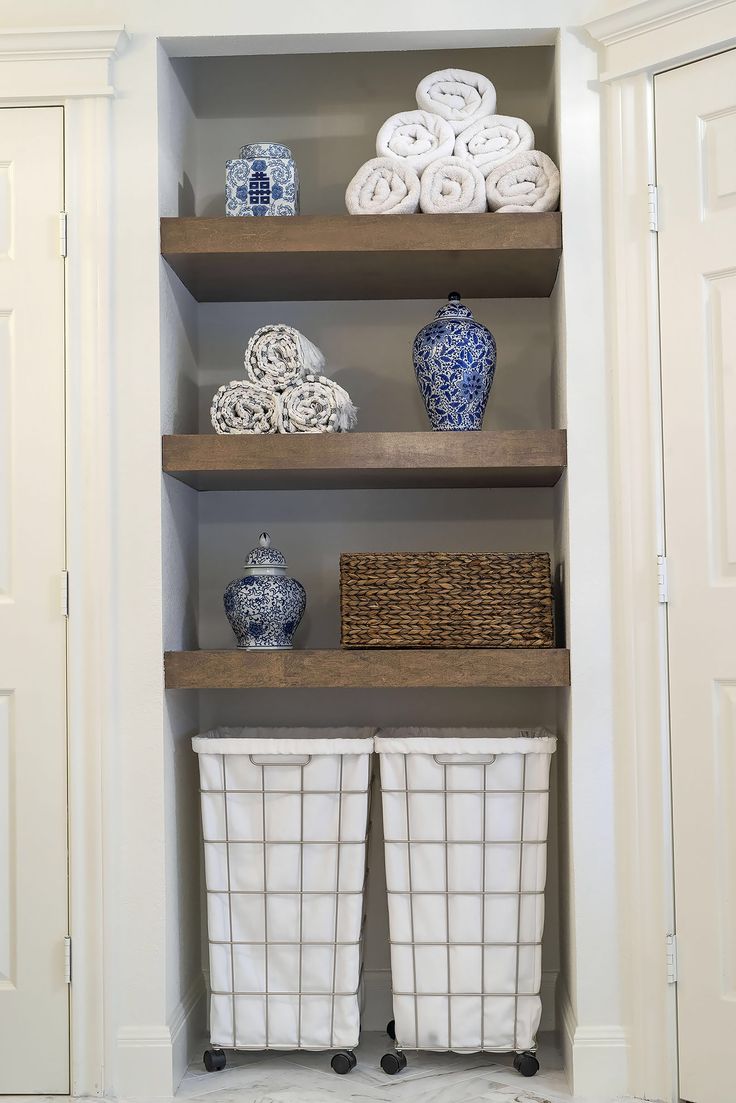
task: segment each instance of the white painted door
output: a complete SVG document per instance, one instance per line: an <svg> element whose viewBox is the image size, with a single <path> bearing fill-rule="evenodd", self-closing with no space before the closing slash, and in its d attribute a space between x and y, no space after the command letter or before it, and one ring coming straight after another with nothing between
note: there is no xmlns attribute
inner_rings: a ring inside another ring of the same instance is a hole
<svg viewBox="0 0 736 1103"><path fill-rule="evenodd" d="M736 1098L736 1072L733 1053L736 1040L736 50L662 74L655 81L657 171L660 213L659 247L665 480L666 539L670 584L668 611L676 919L679 964L678 1005L681 1097L694 1103L732 1103Z"/></svg>
<svg viewBox="0 0 736 1103"><path fill-rule="evenodd" d="M61 573L65 564L64 308L63 262L59 242L59 214L63 207L63 112L61 108L0 109L0 1093L66 1093L69 1089L69 990L65 981L64 940L68 930L67 835L66 628L60 601Z"/></svg>

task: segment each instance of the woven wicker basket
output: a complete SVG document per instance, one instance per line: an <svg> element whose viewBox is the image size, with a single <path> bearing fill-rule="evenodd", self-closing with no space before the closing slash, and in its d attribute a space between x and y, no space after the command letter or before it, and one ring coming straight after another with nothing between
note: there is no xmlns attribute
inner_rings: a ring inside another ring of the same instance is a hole
<svg viewBox="0 0 736 1103"><path fill-rule="evenodd" d="M553 603L549 555L542 553L354 553L340 555L342 646L346 648L539 648L553 646Z"/></svg>

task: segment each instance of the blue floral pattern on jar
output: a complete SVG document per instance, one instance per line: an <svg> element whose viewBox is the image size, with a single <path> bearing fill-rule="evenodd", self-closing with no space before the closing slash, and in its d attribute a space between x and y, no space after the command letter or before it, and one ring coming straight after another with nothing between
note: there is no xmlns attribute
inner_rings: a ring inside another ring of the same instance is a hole
<svg viewBox="0 0 736 1103"><path fill-rule="evenodd" d="M291 649L294 634L299 625L306 607L306 593L300 582L286 575L286 561L282 553L271 546L269 534L263 533L259 539L259 545L251 551L245 564L244 577L231 581L224 593L224 609L237 640L238 649Z"/></svg>
<svg viewBox="0 0 736 1103"><path fill-rule="evenodd" d="M299 176L289 148L279 143L258 143L243 146L238 159L230 160L226 162L226 216L293 216L299 214Z"/></svg>
<svg viewBox="0 0 736 1103"><path fill-rule="evenodd" d="M461 303L459 294L452 292L447 303L436 312L435 320L426 325L416 336L413 347L413 362L418 383L432 428L436 431L476 431L481 429L496 366L496 342L490 331L474 319L471 311Z"/></svg>

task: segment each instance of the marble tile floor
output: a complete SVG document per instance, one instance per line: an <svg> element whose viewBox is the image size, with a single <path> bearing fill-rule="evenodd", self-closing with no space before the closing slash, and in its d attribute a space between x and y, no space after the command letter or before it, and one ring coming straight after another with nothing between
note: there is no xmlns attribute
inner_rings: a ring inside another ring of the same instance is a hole
<svg viewBox="0 0 736 1103"><path fill-rule="evenodd" d="M590 1103L571 1096L559 1053L555 1048L552 1037L542 1036L539 1047L540 1071L534 1078L523 1079L512 1067L512 1055L407 1053L408 1067L393 1078L380 1069L380 1058L392 1045L383 1033L364 1032L356 1052L358 1066L347 1076L339 1076L330 1069L330 1053L227 1053L227 1069L217 1073L206 1073L199 1059L191 1065L177 1093L177 1103L328 1103L333 1099L361 1103L529 1103ZM629 1103L619 1098L614 1103Z"/></svg>

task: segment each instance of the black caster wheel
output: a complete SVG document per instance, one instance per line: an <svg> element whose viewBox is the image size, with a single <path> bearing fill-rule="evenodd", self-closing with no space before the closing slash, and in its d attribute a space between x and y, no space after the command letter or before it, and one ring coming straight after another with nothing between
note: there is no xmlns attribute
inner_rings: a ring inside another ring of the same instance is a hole
<svg viewBox="0 0 736 1103"><path fill-rule="evenodd" d="M345 1050L334 1054L331 1060L331 1068L338 1074L343 1075L347 1074L355 1068L357 1064L357 1059L353 1051Z"/></svg>
<svg viewBox="0 0 736 1103"><path fill-rule="evenodd" d="M204 1052L203 1060L204 1066L207 1072L213 1072L220 1071L226 1067L226 1055L224 1051L219 1049L209 1049Z"/></svg>
<svg viewBox="0 0 736 1103"><path fill-rule="evenodd" d="M538 1071L540 1067L539 1061L535 1055L528 1050L520 1054L516 1054L513 1061L514 1067L523 1077L533 1077Z"/></svg>
<svg viewBox="0 0 736 1103"><path fill-rule="evenodd" d="M381 1059L381 1067L387 1075L395 1075L405 1068L407 1064L407 1059L404 1052L387 1052Z"/></svg>
<svg viewBox="0 0 736 1103"><path fill-rule="evenodd" d="M395 1026L395 1020L391 1019L388 1023L386 1027L386 1034L390 1039L395 1041L396 1037Z"/></svg>

